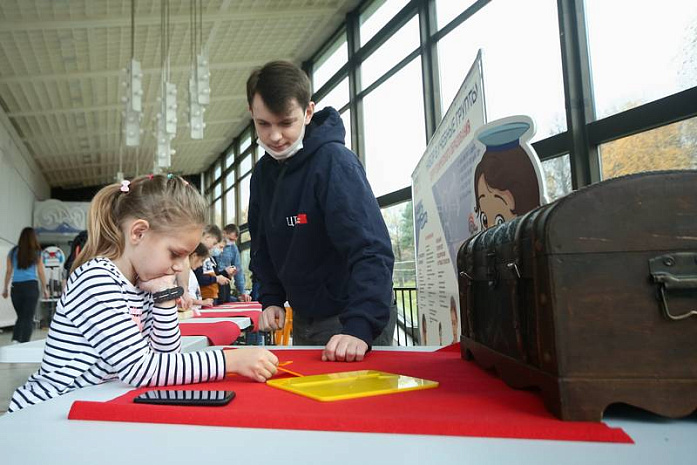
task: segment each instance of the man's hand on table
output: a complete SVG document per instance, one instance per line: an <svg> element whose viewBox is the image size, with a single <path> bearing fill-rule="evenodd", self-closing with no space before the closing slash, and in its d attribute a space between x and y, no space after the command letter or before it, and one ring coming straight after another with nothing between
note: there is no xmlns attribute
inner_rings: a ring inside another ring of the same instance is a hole
<svg viewBox="0 0 697 465"><path fill-rule="evenodd" d="M322 357L322 361L342 361L347 362L362 361L368 349L368 344L364 341L353 336L343 334L333 335L323 350Z"/></svg>
<svg viewBox="0 0 697 465"><path fill-rule="evenodd" d="M278 306L269 306L263 310L259 318L259 330L267 332L270 331L275 331L283 328L285 323L285 310Z"/></svg>

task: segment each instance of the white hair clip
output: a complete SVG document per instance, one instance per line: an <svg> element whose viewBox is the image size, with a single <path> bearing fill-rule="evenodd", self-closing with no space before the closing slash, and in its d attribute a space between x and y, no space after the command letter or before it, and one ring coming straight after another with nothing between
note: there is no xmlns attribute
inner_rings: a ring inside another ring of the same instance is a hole
<svg viewBox="0 0 697 465"><path fill-rule="evenodd" d="M129 192L130 188L129 190L130 181L128 180L122 180L121 183L120 191L125 193Z"/></svg>

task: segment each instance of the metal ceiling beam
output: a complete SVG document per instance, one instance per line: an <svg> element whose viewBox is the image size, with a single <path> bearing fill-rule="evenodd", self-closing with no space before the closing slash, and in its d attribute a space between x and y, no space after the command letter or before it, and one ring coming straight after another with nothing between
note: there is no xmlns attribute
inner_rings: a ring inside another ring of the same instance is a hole
<svg viewBox="0 0 697 465"><path fill-rule="evenodd" d="M0 78L0 84L53 81L58 81L74 79L90 79L99 78L120 77L123 73L122 68L99 71L79 71L67 73L60 73L36 75L18 75L8 76ZM293 61L290 57L283 57L274 56L270 57L263 57L253 60L214 63L209 66L210 72L214 71L252 68L261 65L267 61L280 59ZM191 69L189 64L177 66L171 66L170 70L173 75L180 73L188 75ZM142 68L143 74L161 74L161 67L157 67Z"/></svg>
<svg viewBox="0 0 697 465"><path fill-rule="evenodd" d="M103 17L63 20L59 19L36 21L17 21L12 19L4 21L0 25L0 32L17 32L55 30L89 29L123 27L130 27L131 21L130 14L116 17ZM325 7L294 7L263 9L245 8L247 9L223 12L219 11L202 14L203 22L213 22L218 20L227 21L243 21L285 19L296 17L310 17L337 14L336 7L329 6ZM148 15L137 15L137 27L148 26L159 26L161 21L161 15L159 13ZM188 13L171 15L169 19L170 24L188 24L191 19Z"/></svg>
<svg viewBox="0 0 697 465"><path fill-rule="evenodd" d="M8 112L7 114L10 118L17 117L44 116L56 114L67 114L97 111L109 111L116 110L120 111L124 109L124 103L115 103L112 104L63 108L50 108L27 111ZM211 97L211 104L221 103L238 100L246 100L246 94L236 94L228 96ZM143 103L144 108L154 107L160 105L160 102L148 101ZM182 101L186 98L183 96Z"/></svg>

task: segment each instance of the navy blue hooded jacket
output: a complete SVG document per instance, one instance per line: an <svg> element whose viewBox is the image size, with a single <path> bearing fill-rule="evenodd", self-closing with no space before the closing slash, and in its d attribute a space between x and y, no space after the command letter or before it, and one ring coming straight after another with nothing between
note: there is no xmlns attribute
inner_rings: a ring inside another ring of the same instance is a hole
<svg viewBox="0 0 697 465"><path fill-rule="evenodd" d="M249 213L249 224L252 241L251 268L260 281L260 299L263 308L273 305L282 306L287 299L296 314L311 318L324 318L338 314L343 325L342 333L360 338L370 345L388 323L392 292L392 275L394 260L390 238L379 208L357 156L344 146L345 130L338 111L328 107L316 113L306 128L302 149L289 159L279 162L266 153L259 161L252 174Z"/></svg>

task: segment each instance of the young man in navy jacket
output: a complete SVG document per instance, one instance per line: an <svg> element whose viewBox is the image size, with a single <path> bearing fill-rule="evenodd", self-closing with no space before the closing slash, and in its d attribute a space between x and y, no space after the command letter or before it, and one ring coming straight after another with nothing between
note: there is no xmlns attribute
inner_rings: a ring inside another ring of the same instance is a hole
<svg viewBox="0 0 697 465"><path fill-rule="evenodd" d="M247 98L260 145L266 152L256 165L252 176L249 210L249 224L252 241L251 267L261 283L260 298L263 310L259 325L262 330L275 330L283 327L285 319L284 301L288 301L293 310L293 345L324 345L323 359L333 361L360 361L373 345L391 345L397 312L392 303L392 275L394 259L389 235L376 200L357 156L344 145L345 131L340 115L331 107L315 113L314 102L310 102L310 82L306 74L291 62L275 61L253 71L247 82Z"/></svg>

